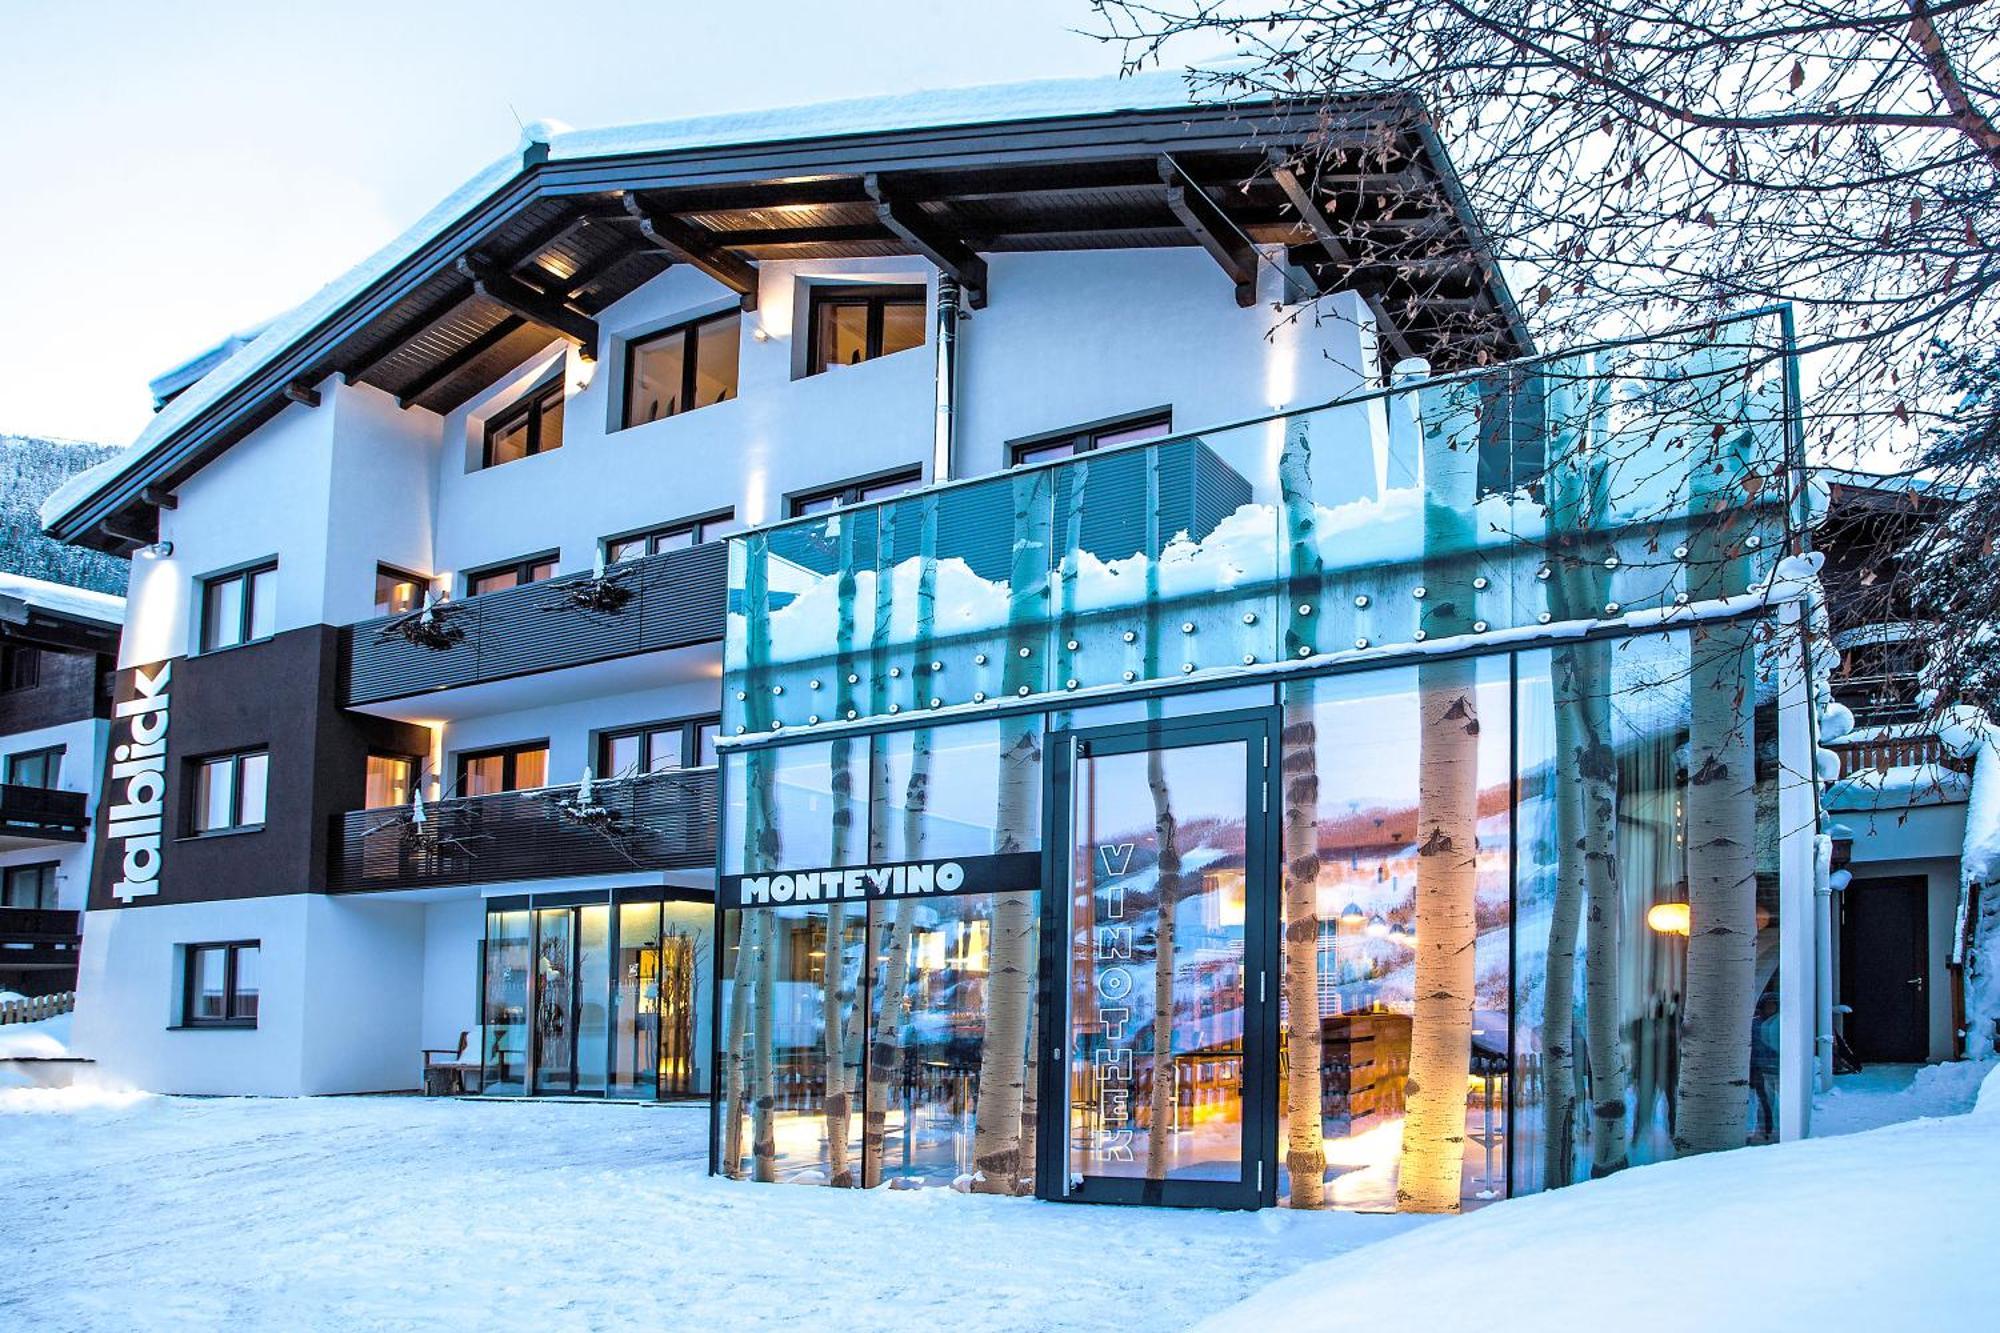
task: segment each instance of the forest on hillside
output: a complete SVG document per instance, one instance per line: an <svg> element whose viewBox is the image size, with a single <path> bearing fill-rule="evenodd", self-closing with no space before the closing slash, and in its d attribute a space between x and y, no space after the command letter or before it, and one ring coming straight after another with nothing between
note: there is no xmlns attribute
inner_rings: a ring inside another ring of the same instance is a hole
<svg viewBox="0 0 2000 1333"><path fill-rule="evenodd" d="M42 534L38 510L43 500L67 479L121 452L118 447L69 440L0 433L0 572L8 572L118 595L126 593L128 561L53 541Z"/></svg>

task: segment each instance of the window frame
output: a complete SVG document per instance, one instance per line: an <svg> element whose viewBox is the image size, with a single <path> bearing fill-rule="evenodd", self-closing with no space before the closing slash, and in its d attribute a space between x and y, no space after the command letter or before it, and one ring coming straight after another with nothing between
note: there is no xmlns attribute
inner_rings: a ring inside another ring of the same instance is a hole
<svg viewBox="0 0 2000 1333"><path fill-rule="evenodd" d="M4 779L6 785L31 787L41 790L60 790L61 763L66 754L66 745L58 744L10 753L6 756ZM51 768L48 781L41 783L25 783L18 778L17 771L22 762L37 759L51 761Z"/></svg>
<svg viewBox="0 0 2000 1333"><path fill-rule="evenodd" d="M1005 446L1008 469L1032 465L1025 455L1044 451L1067 443L1072 446L1068 457L1094 452L1100 448L1103 437L1132 431L1157 423L1165 426L1160 435L1134 444L1173 436L1173 411L1170 403L1159 407L1121 414L1065 428L1009 440ZM1054 463L1060 459L1047 459L1040 462Z"/></svg>
<svg viewBox="0 0 2000 1333"><path fill-rule="evenodd" d="M560 450L566 441L560 440L552 447L544 447L541 436L542 411L551 397L560 402L565 398L565 380L559 369L521 394L519 398L487 418L483 424L479 472L506 465L493 460L495 437L525 418L527 429L527 451L523 458L505 461L516 462ZM566 419L562 433L566 436Z"/></svg>
<svg viewBox="0 0 2000 1333"><path fill-rule="evenodd" d="M368 761L379 760L408 764L409 770L407 786L410 793L420 790L422 782L422 760L419 756L371 746L364 759L363 774L363 795L364 807L374 809L398 809L408 803L408 797L402 802L387 806L366 806L367 767Z"/></svg>
<svg viewBox="0 0 2000 1333"><path fill-rule="evenodd" d="M924 316L924 339L916 347L929 343L929 285L920 279L912 282L855 284L837 283L809 283L805 372L806 377L816 376L835 366L823 362L820 329L822 309L830 305L864 304L867 312L864 339L864 355L859 363L838 363L838 367L870 363L886 355L881 349L886 308L890 304L914 304Z"/></svg>
<svg viewBox="0 0 2000 1333"><path fill-rule="evenodd" d="M691 532L695 538L691 545L704 545L714 541L727 540L728 533L714 537L706 536L706 530L714 524L736 523L734 507L712 511L690 518L616 534L600 539L599 549L607 566L660 554L657 544L661 539ZM647 548L643 555L626 557L624 561L613 557L614 546L634 541L645 541Z"/></svg>
<svg viewBox="0 0 2000 1333"><path fill-rule="evenodd" d="M416 601L409 610L416 610L422 607L425 595L431 587L431 579L387 562L377 561L375 569L375 575L378 587L386 574L395 582L409 582L416 587ZM384 610L379 595L374 604L377 616L408 615L409 611Z"/></svg>
<svg viewBox="0 0 2000 1333"><path fill-rule="evenodd" d="M57 879L60 872L60 862L56 861L18 863L0 867L0 908L15 908L25 910L56 910L59 906L59 886ZM11 900L15 879L25 872L36 872L38 881L37 904L25 908ZM47 891L46 907L41 904L41 886L45 886Z"/></svg>
<svg viewBox="0 0 2000 1333"><path fill-rule="evenodd" d="M620 366L621 372L614 433L681 417L706 406L715 406L741 397L741 369L742 309L735 304L727 308L683 319L624 339ZM645 348L678 335L687 336L682 355L680 401L691 405L649 420L634 420L632 413L632 390L637 381L634 373L637 357ZM704 327L734 320L738 360L737 386L727 398L706 404L695 401L694 390L700 367L699 353Z"/></svg>
<svg viewBox="0 0 2000 1333"><path fill-rule="evenodd" d="M0 693L24 692L40 686L42 651L37 645L11 642L0 643Z"/></svg>
<svg viewBox="0 0 2000 1333"><path fill-rule="evenodd" d="M561 552L556 549L465 570L462 575L465 598L484 596L530 586L556 578ZM476 583L483 578L512 572L518 580L512 588L491 590L483 593L474 591ZM539 580L530 576L534 567L545 563L551 567L547 577Z"/></svg>
<svg viewBox="0 0 2000 1333"><path fill-rule="evenodd" d="M261 951L261 939L194 942L181 946L181 1006L178 1027L208 1029L224 1028L253 1029L257 1027L261 1009L246 1016L238 1012L239 1002L240 952L248 948ZM201 1017L197 1004L198 964L201 953L222 950L224 959L223 1016L218 1018ZM261 986L256 992L261 1002Z"/></svg>
<svg viewBox="0 0 2000 1333"><path fill-rule="evenodd" d="M260 636L253 634L256 620L256 579L263 574L272 575L272 594L275 602L275 578L279 565L278 559L273 557L200 577L199 586L197 637L197 655L226 651L268 641L276 636L276 611L272 608L272 633ZM241 584L237 615L236 639L232 642L211 644L212 628L210 618L210 597L214 589L232 582Z"/></svg>
<svg viewBox="0 0 2000 1333"><path fill-rule="evenodd" d="M835 500L834 511L871 501L863 497L862 492L902 481L910 482L908 489L918 489L925 483L922 465L915 464L848 479L836 484L788 493L784 499L787 519L809 517L806 506L830 498Z"/></svg>
<svg viewBox="0 0 2000 1333"><path fill-rule="evenodd" d="M481 794L485 796L501 795L527 790L539 790L550 785L548 767L551 749L549 738L543 738L485 746L474 749L455 752L453 756L454 792L458 799L480 799L465 792L468 767L473 761L500 756L504 759L501 791ZM516 785L518 772L518 757L523 752L540 749L544 755L544 782L541 787L525 788Z"/></svg>
<svg viewBox="0 0 2000 1333"><path fill-rule="evenodd" d="M188 760L184 790L186 811L183 837L193 839L232 836L263 831L267 827L269 808L270 751L268 744L192 757ZM206 803L200 799L202 775L209 766L225 762L230 765L231 780L229 824L208 828L199 826ZM264 818L254 823L243 823L244 787L242 776L244 761L258 757L264 758Z"/></svg>
<svg viewBox="0 0 2000 1333"><path fill-rule="evenodd" d="M702 727L714 727L718 740L721 734L720 714L708 713L600 729L594 733L591 752L597 766L595 771L601 780L617 780L627 775L610 767L610 747L616 740L635 737L639 740L643 757L652 734L680 731L682 757L693 755L699 758L701 751L700 738ZM659 770L644 768L629 777L646 777L661 773L696 771L716 765L683 762L679 767Z"/></svg>

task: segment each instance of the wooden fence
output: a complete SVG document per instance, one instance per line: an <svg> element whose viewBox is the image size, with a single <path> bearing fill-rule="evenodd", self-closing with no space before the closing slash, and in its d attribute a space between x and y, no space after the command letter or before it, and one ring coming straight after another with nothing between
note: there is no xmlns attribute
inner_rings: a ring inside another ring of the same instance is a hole
<svg viewBox="0 0 2000 1333"><path fill-rule="evenodd" d="M37 997L29 997L0 1001L0 1026L39 1021L72 1012L75 1006L76 992L68 991Z"/></svg>

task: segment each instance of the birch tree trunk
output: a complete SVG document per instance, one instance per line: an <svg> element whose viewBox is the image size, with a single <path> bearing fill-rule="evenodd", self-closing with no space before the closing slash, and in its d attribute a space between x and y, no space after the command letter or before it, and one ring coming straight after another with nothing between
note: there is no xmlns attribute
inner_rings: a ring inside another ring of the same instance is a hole
<svg viewBox="0 0 2000 1333"><path fill-rule="evenodd" d="M847 906L836 900L828 905L822 993L825 1072L824 1114L828 1149L828 1182L836 1188L852 1188L856 1183L849 1155L853 1086L848 1064L850 1019L857 1000L845 961ZM835 662L835 718L843 718L853 704L854 688L847 679L854 671L858 578L854 537L855 515L839 518ZM830 864L837 867L853 864L856 840L853 759L855 741L844 734L830 745L831 831Z"/></svg>
<svg viewBox="0 0 2000 1333"><path fill-rule="evenodd" d="M1021 1118L1030 1066L1026 1042L1035 981L1032 971L1035 894L1007 893L994 895L986 1016L977 1099L973 1153L976 1192L1011 1194L1031 1171L1022 1162ZM1011 564L1006 659L1001 677L1008 697L1016 696L1023 685L1033 690L1038 674L1033 661L1049 613L1049 470L1021 472L1012 482L1014 544ZM1002 721L999 783L995 817L994 852L1007 853L1032 849L1039 837L1040 729L1038 719L1016 716Z"/></svg>
<svg viewBox="0 0 2000 1333"><path fill-rule="evenodd" d="M1753 630L1741 620L1700 625L1691 632L1689 777L1685 803L1689 930L1674 1143L1680 1155L1738 1148L1747 1142L1752 1021L1756 995L1755 824L1753 737ZM1719 399L1715 411L1721 435L1691 462L1689 592L1695 602L1743 593L1749 583L1743 476L1751 443L1730 370L1698 384L1705 398Z"/></svg>
<svg viewBox="0 0 2000 1333"><path fill-rule="evenodd" d="M758 945L754 952L751 1017L754 1038L751 1055L752 1093L752 1140L753 1180L765 1182L776 1181L775 993L776 975L776 921L771 911L758 909L750 926Z"/></svg>
<svg viewBox="0 0 2000 1333"><path fill-rule="evenodd" d="M1450 1212L1460 1207L1475 982L1478 716L1476 664L1462 658L1419 666L1419 834L1415 897L1416 946L1410 1070L1398 1184L1398 1204L1408 1211ZM1411 390L1420 402L1424 472L1425 630L1429 638L1468 631L1477 469L1478 418L1473 386L1456 381L1437 390Z"/></svg>
<svg viewBox="0 0 2000 1333"><path fill-rule="evenodd" d="M1321 872L1317 820L1319 785L1314 687L1308 680L1284 684L1280 752L1283 793L1283 996L1287 1015L1285 1079L1286 1163L1290 1204L1298 1209L1323 1206L1326 1163L1323 1115L1323 1034L1320 1007L1318 882ZM1278 470L1288 553L1286 659L1295 659L1318 651L1317 626L1324 619L1322 563L1318 548L1307 421L1296 419L1289 423Z"/></svg>
<svg viewBox="0 0 2000 1333"><path fill-rule="evenodd" d="M1182 859L1162 749L1156 746L1147 752L1147 778L1154 811L1157 854L1157 896L1154 973L1153 1056L1150 1091L1147 1178L1162 1180L1167 1177L1175 1108L1175 1061L1173 1045L1175 1002L1175 912L1181 889Z"/></svg>

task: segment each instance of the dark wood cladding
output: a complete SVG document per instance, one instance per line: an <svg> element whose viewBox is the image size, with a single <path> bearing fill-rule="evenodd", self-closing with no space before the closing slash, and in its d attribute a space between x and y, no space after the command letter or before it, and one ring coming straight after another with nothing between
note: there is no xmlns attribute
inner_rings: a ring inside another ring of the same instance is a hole
<svg viewBox="0 0 2000 1333"><path fill-rule="evenodd" d="M344 892L460 886L532 879L713 867L719 816L716 770L700 768L594 783L588 819L575 815L578 787L568 786L441 801L427 806L421 826L403 809L350 811L341 819L340 850L331 888Z"/></svg>
<svg viewBox="0 0 2000 1333"><path fill-rule="evenodd" d="M325 891L337 817L364 802L368 752L427 754L429 734L420 727L342 710L338 705L339 641L335 628L314 625L236 648L173 660L162 854L157 893L136 899L134 907ZM256 829L205 836L188 836L192 762L204 756L262 748L269 752L266 824ZM123 784L107 782L107 798L100 803L90 908L120 908L110 891L121 867L118 842L106 839L108 813ZM117 673L117 698L133 697L133 671ZM114 721L112 750L121 738Z"/></svg>
<svg viewBox="0 0 2000 1333"><path fill-rule="evenodd" d="M74 910L0 907L0 973L24 969L75 969L81 934L81 913Z"/></svg>
<svg viewBox="0 0 2000 1333"><path fill-rule="evenodd" d="M449 648L422 647L386 629L397 617L364 622L340 630L344 668L343 702L348 707L619 658L635 654L719 641L723 634L727 589L727 543L714 542L612 566L612 576L633 595L619 611L587 610L569 603L569 591L590 582L592 574L580 573L447 604L446 622L463 630L463 639Z"/></svg>
<svg viewBox="0 0 2000 1333"><path fill-rule="evenodd" d="M88 827L85 793L11 784L0 784L0 836L12 838L37 838L51 841L84 842Z"/></svg>
<svg viewBox="0 0 2000 1333"><path fill-rule="evenodd" d="M32 645L38 656L36 684L22 689L0 691L0 735L11 735L93 717L105 717L109 711L109 694L100 686L110 672L110 659L95 653L66 651L43 645Z"/></svg>

